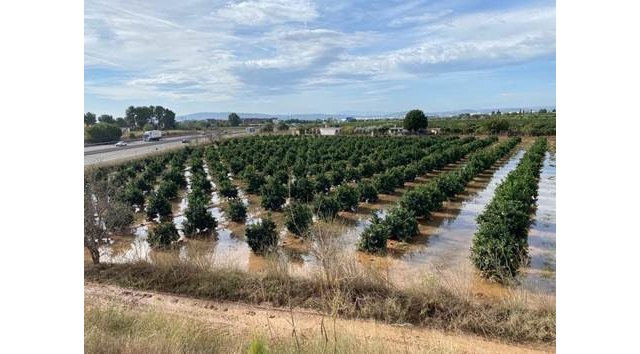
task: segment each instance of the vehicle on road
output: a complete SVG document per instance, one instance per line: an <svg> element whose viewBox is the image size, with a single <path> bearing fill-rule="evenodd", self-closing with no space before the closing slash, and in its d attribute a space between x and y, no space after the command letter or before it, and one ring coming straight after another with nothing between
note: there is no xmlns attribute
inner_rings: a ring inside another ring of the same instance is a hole
<svg viewBox="0 0 640 354"><path fill-rule="evenodd" d="M190 139L182 139L182 143L190 143Z"/></svg>
<svg viewBox="0 0 640 354"><path fill-rule="evenodd" d="M159 130L152 130L148 131L145 131L143 134L143 141L159 141L162 136L162 132Z"/></svg>
<svg viewBox="0 0 640 354"><path fill-rule="evenodd" d="M127 143L123 141L120 141L115 144L116 147L120 147L127 146Z"/></svg>

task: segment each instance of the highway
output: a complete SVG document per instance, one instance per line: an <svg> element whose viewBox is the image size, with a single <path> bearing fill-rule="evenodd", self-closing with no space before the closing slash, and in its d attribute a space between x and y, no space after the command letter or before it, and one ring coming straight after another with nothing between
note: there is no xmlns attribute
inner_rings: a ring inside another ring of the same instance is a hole
<svg viewBox="0 0 640 354"><path fill-rule="evenodd" d="M189 136L167 137L162 139L158 141L154 141L146 142L141 140L137 140L128 142L126 147L117 147L112 143L103 145L99 145L91 146L84 147L84 154L87 155L95 154L105 152L130 149L140 147L155 145L159 145L178 141L179 143L184 139L193 139L198 137L202 135L193 135Z"/></svg>
<svg viewBox="0 0 640 354"><path fill-rule="evenodd" d="M139 158L166 151L180 148L189 145L195 145L209 142L213 139L219 139L220 135L198 135L164 138L159 141L153 142L148 142L138 141L132 142L125 147L115 147L114 144L97 146L85 147L84 158L84 162L85 168L100 165L124 162L124 161ZM237 131L233 132L226 132L221 137L234 137L247 134L243 131ZM189 143L182 143L182 139L190 139Z"/></svg>

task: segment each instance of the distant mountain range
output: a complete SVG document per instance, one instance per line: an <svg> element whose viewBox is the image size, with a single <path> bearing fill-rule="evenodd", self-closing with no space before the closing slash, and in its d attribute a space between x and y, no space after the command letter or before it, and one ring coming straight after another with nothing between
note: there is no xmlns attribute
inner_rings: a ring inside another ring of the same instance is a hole
<svg viewBox="0 0 640 354"><path fill-rule="evenodd" d="M399 112L358 111L342 111L334 114L319 113L305 114L276 114L254 113L249 113L235 112L242 118L277 118L281 120L293 119L306 120L312 120L333 118L338 119L349 117L365 119L382 118L403 118L407 111ZM545 108L550 110L556 108L552 106L536 106L534 107L507 107L480 109L464 109L448 111L432 112L426 112L427 115L432 116L446 117L469 113L490 113L493 111L510 112L523 110L527 111L531 110L536 111L540 109ZM231 112L200 112L175 117L178 121L216 119L217 120L226 120Z"/></svg>
<svg viewBox="0 0 640 354"><path fill-rule="evenodd" d="M352 113L345 113L343 112L335 114L314 113L310 114L275 114L251 113L235 112L242 118L260 118L264 119L273 118L277 118L281 120L293 119L306 120L312 120L333 118L340 119L348 117L355 117L362 118L366 117L370 118L379 117L398 117L402 116L407 112L398 113L356 114L356 112ZM193 120L202 120L209 119L226 120L231 112L199 112L191 114L179 116L175 117L178 121Z"/></svg>

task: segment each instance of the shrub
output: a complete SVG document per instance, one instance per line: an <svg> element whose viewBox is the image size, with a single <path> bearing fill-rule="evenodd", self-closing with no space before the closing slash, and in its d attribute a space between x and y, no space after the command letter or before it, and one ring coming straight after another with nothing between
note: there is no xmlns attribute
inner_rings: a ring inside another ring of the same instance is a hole
<svg viewBox="0 0 640 354"><path fill-rule="evenodd" d="M154 192L150 195L147 206L146 210L146 214L148 219L153 219L158 215L162 219L166 218L167 216L171 215L171 205L168 199L163 195Z"/></svg>
<svg viewBox="0 0 640 354"><path fill-rule="evenodd" d="M115 141L119 140L122 134L121 129L117 125L108 123L97 123L85 129L86 135L89 141L97 143L100 142L106 142Z"/></svg>
<svg viewBox="0 0 640 354"><path fill-rule="evenodd" d="M352 211L356 209L358 205L359 199L359 195L357 189L353 187L346 185L340 185L336 190L336 199L340 206L340 210L347 211Z"/></svg>
<svg viewBox="0 0 640 354"><path fill-rule="evenodd" d="M274 179L279 183L284 185L288 184L289 178L289 176L286 171L282 170L278 170L273 173L273 179Z"/></svg>
<svg viewBox="0 0 640 354"><path fill-rule="evenodd" d="M222 179L219 181L218 188L219 192L225 197L230 198L234 198L238 196L238 191L236 187L227 179Z"/></svg>
<svg viewBox="0 0 640 354"><path fill-rule="evenodd" d="M446 173L437 177L435 180L435 183L439 191L443 193L445 196L450 197L456 195L464 190L464 184L460 173Z"/></svg>
<svg viewBox="0 0 640 354"><path fill-rule="evenodd" d="M328 192L331 186L331 182L326 174L320 174L316 176L315 183L315 188L316 192L320 193L324 193Z"/></svg>
<svg viewBox="0 0 640 354"><path fill-rule="evenodd" d="M261 192L261 204L265 209L272 210L279 210L286 201L287 191L284 186L274 179L269 179L266 184L262 187Z"/></svg>
<svg viewBox="0 0 640 354"><path fill-rule="evenodd" d="M418 170L416 166L413 164L406 166L404 169L404 181L412 181L416 178L418 174Z"/></svg>
<svg viewBox="0 0 640 354"><path fill-rule="evenodd" d="M217 226L217 221L207 209L205 201L201 196L195 195L191 195L188 201L188 206L185 215L186 219L184 223L184 230L186 235L191 235L200 234L213 229Z"/></svg>
<svg viewBox="0 0 640 354"><path fill-rule="evenodd" d="M180 188L184 188L187 186L187 182L183 172L182 172L180 168L176 167L172 168L167 172L163 175L163 180L168 181L170 181Z"/></svg>
<svg viewBox="0 0 640 354"><path fill-rule="evenodd" d="M314 194L314 187L312 183L308 178L304 177L300 177L295 180L293 185L292 192L292 196L297 200L304 202L309 202L313 200Z"/></svg>
<svg viewBox="0 0 640 354"><path fill-rule="evenodd" d="M169 180L163 180L159 185L157 193L163 196L168 199L173 199L177 197L178 193L178 187L173 181Z"/></svg>
<svg viewBox="0 0 640 354"><path fill-rule="evenodd" d="M246 231L246 239L248 244L253 251L257 253L261 253L273 250L277 246L278 240L278 235L276 231L276 226L269 215L257 223L247 226Z"/></svg>
<svg viewBox="0 0 640 354"><path fill-rule="evenodd" d="M334 170L328 173L328 175L331 185L336 186L341 184L344 180L344 173L339 168L338 170Z"/></svg>
<svg viewBox="0 0 640 354"><path fill-rule="evenodd" d="M358 167L360 175L363 177L367 178L372 176L375 172L373 164L367 161L365 161Z"/></svg>
<svg viewBox="0 0 640 354"><path fill-rule="evenodd" d="M149 180L143 176L136 178L133 183L136 188L143 192L147 192L151 191L152 187L152 186Z"/></svg>
<svg viewBox="0 0 640 354"><path fill-rule="evenodd" d="M229 167L232 173L235 175L237 174L244 169L244 164L241 160L237 159L233 159L229 161Z"/></svg>
<svg viewBox="0 0 640 354"><path fill-rule="evenodd" d="M239 222L245 219L247 213L247 209L242 200L235 198L229 200L227 212L231 220L235 222Z"/></svg>
<svg viewBox="0 0 640 354"><path fill-rule="evenodd" d="M289 231L299 236L303 235L306 231L312 222L312 212L309 207L303 204L295 202L285 208L284 212L285 214L285 225Z"/></svg>
<svg viewBox="0 0 640 354"><path fill-rule="evenodd" d="M388 226L375 214L373 214L371 222L373 222L362 232L358 245L358 250L370 253L386 253L386 244L390 231Z"/></svg>
<svg viewBox="0 0 640 354"><path fill-rule="evenodd" d="M142 191L133 183L129 183L119 194L118 198L124 202L130 205L136 205L140 207L144 206L144 196Z"/></svg>
<svg viewBox="0 0 640 354"><path fill-rule="evenodd" d="M361 171L356 168L350 167L345 170L345 174L344 175L345 181L351 182L352 181L356 181L360 180L362 176L361 176L360 172Z"/></svg>
<svg viewBox="0 0 640 354"><path fill-rule="evenodd" d="M396 183L395 177L388 173L384 173L379 175L374 178L374 185L377 190L381 193L391 194L395 191Z"/></svg>
<svg viewBox="0 0 640 354"><path fill-rule="evenodd" d="M177 230L174 225L172 221L167 221L162 223L152 230L149 233L147 240L152 247L156 247L160 248L167 247L179 239L179 235Z"/></svg>
<svg viewBox="0 0 640 354"><path fill-rule="evenodd" d="M326 220L334 219L340 209L340 205L334 197L330 196L319 195L314 202L314 208L319 218Z"/></svg>
<svg viewBox="0 0 640 354"><path fill-rule="evenodd" d="M263 175L255 170L255 167L250 165L245 170L243 173L243 177L247 184L247 193L255 194L260 192L261 189L265 182L265 179Z"/></svg>
<svg viewBox="0 0 640 354"><path fill-rule="evenodd" d="M212 185L211 183L206 177L203 173L194 173L191 177L191 186L192 190L201 190L208 194L209 193L211 193L212 189Z"/></svg>
<svg viewBox="0 0 640 354"><path fill-rule="evenodd" d="M389 227L390 233L390 238L396 239L405 242L415 236L419 233L417 221L415 215L412 211L400 206L396 206L390 210L383 222Z"/></svg>
<svg viewBox="0 0 640 354"><path fill-rule="evenodd" d="M413 212L417 217L428 217L432 211L437 210L440 206L445 197L433 182L428 184L407 192L401 197L399 204L404 208Z"/></svg>
<svg viewBox="0 0 640 354"><path fill-rule="evenodd" d="M372 183L368 182L359 182L358 185L359 200L362 202L375 202L379 199L378 196L378 191Z"/></svg>

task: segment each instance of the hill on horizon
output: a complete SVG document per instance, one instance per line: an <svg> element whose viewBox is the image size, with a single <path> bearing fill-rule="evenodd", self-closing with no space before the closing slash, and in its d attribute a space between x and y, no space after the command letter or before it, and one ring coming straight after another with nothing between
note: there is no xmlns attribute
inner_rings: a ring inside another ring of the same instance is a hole
<svg viewBox="0 0 640 354"><path fill-rule="evenodd" d="M277 118L283 120L291 119L310 120L334 118L341 119L348 117L361 118L403 118L407 111L399 112L381 112L369 111L365 112L357 111L343 111L335 114L320 113L298 114L275 114L257 113L235 112L242 118ZM522 109L526 111L531 110L536 111L543 108L550 109L555 109L555 106L537 106L533 107L505 107L478 109L465 109L434 112L430 111L425 113L430 116L445 117L468 113L490 113L497 110L504 112L509 112L518 111ZM180 121L193 120L204 120L209 119L226 120L231 112L198 112L195 113L177 116L176 120Z"/></svg>

